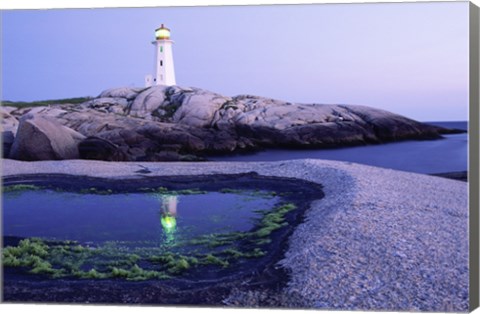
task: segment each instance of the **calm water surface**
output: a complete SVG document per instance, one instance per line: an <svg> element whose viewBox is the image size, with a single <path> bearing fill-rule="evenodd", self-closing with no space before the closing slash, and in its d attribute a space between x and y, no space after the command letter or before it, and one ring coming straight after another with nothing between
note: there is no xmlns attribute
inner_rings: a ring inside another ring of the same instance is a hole
<svg viewBox="0 0 480 314"><path fill-rule="evenodd" d="M467 165L468 137L466 132L462 134L444 135L445 139L425 141L405 141L385 144L333 149L293 150L281 149L271 149L252 154L216 157L209 158L210 160L221 161L272 161L308 158L345 161L398 170L421 173L436 173L462 171L467 171ZM430 122L428 123L449 128L467 129L467 122Z"/></svg>
<svg viewBox="0 0 480 314"><path fill-rule="evenodd" d="M38 237L46 239L71 240L100 243L107 241L151 242L161 245L167 236L176 240L183 240L207 234L250 230L260 215L256 210L270 210L276 203L278 198L257 193L252 195L214 192L204 194L171 196L149 193L137 193L102 195L61 192L44 189L39 190L3 193L3 236L29 237Z"/></svg>

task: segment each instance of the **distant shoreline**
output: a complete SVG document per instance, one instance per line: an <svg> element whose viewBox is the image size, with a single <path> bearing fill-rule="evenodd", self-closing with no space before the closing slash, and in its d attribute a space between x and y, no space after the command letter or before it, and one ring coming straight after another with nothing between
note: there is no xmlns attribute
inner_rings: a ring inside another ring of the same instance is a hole
<svg viewBox="0 0 480 314"><path fill-rule="evenodd" d="M468 171L458 171L460 172L456 172L438 173L431 174L429 175L436 176L461 181L468 182Z"/></svg>

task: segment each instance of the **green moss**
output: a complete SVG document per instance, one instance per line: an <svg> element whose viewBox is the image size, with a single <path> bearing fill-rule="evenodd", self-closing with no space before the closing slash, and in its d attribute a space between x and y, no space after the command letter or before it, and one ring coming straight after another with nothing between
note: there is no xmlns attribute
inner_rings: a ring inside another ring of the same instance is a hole
<svg viewBox="0 0 480 314"><path fill-rule="evenodd" d="M3 186L3 192L6 193L17 192L28 191L37 190L41 188L39 187L34 185L24 184L18 184L14 185L11 185Z"/></svg>

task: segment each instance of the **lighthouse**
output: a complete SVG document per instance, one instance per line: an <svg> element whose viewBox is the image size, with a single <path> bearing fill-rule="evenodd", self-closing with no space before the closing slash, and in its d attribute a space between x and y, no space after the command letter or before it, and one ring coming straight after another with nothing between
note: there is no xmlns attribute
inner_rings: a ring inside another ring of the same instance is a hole
<svg viewBox="0 0 480 314"><path fill-rule="evenodd" d="M161 26L155 30L155 36L156 40L151 43L155 46L155 50L154 57L155 55L154 75L147 75L145 78L145 84L147 88L153 85L165 85L167 86L176 85L173 57L172 48L173 41L170 38L170 30L161 23Z"/></svg>

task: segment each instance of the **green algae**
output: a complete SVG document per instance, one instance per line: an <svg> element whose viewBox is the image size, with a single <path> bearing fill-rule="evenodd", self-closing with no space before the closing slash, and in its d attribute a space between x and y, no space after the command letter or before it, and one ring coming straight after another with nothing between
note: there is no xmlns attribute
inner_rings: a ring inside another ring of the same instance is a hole
<svg viewBox="0 0 480 314"><path fill-rule="evenodd" d="M295 204L289 203L278 207L274 209L271 213L267 214L262 218L261 222L260 227L255 233L255 235L261 238L269 236L272 232L281 228L287 225L285 221L285 215L296 208Z"/></svg>
<svg viewBox="0 0 480 314"><path fill-rule="evenodd" d="M200 263L208 265L208 264L217 265L221 266L225 268L229 266L229 262L216 256L212 254L207 254L200 262Z"/></svg>
<svg viewBox="0 0 480 314"><path fill-rule="evenodd" d="M173 246L160 248L141 248L131 251L119 242L107 242L98 247L91 247L83 245L75 241L46 241L36 238L25 239L20 241L17 246L8 246L2 250L3 260L3 265L7 267L25 267L29 273L51 276L52 278L73 277L84 279L98 279L119 278L132 281L156 279L166 279L180 275L192 269L206 265L216 266L226 268L232 265L239 259L259 258L268 254L262 247L271 242L270 234L286 225L286 215L297 207L291 203L285 203L270 210L257 210L262 216L258 221L253 231L246 232L215 233L202 236L182 242L177 242ZM162 186L152 190L168 195L171 191L174 195L206 193L198 189L170 191ZM168 251L173 248L183 249L185 247L193 247L198 249L190 249L188 254L181 254ZM90 187L87 193L111 193L111 190L99 190ZM248 249L240 250L243 244L247 244ZM152 193L151 189L142 191ZM260 190L253 193L265 193ZM267 195L274 195L270 191ZM230 194L233 190L227 190Z"/></svg>

